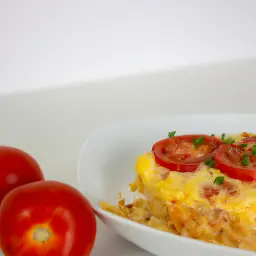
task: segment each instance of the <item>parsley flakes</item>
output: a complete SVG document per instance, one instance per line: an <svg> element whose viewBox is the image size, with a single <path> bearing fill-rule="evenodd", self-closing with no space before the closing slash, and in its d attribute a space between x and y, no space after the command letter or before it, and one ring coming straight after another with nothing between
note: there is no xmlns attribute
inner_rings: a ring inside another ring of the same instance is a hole
<svg viewBox="0 0 256 256"><path fill-rule="evenodd" d="M196 148L202 144L203 144L204 140L204 137L202 136L198 138L193 138L192 141L194 148Z"/></svg>
<svg viewBox="0 0 256 256"><path fill-rule="evenodd" d="M248 145L246 144L241 144L240 147L242 148L244 148Z"/></svg>
<svg viewBox="0 0 256 256"><path fill-rule="evenodd" d="M213 168L215 163L211 158L207 158L206 160L205 158L204 164L212 168Z"/></svg>
<svg viewBox="0 0 256 256"><path fill-rule="evenodd" d="M215 178L214 183L218 185L219 185L223 184L224 180L224 176L219 176Z"/></svg>
<svg viewBox="0 0 256 256"><path fill-rule="evenodd" d="M248 154L247 156L246 154L242 156L240 163L244 166L248 166L250 164L250 160Z"/></svg>
<svg viewBox="0 0 256 256"><path fill-rule="evenodd" d="M254 144L252 148L252 156L256 155L256 144Z"/></svg>
<svg viewBox="0 0 256 256"><path fill-rule="evenodd" d="M168 137L172 137L175 136L176 132L177 131L173 131L168 133Z"/></svg>
<svg viewBox="0 0 256 256"><path fill-rule="evenodd" d="M224 132L221 136L221 139L223 143L228 144L232 144L236 141L231 137L226 137L226 135Z"/></svg>

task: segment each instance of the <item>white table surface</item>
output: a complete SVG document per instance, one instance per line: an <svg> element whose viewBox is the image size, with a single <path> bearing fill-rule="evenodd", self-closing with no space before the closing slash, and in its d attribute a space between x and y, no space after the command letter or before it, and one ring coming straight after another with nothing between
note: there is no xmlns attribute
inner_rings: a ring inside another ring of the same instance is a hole
<svg viewBox="0 0 256 256"><path fill-rule="evenodd" d="M144 73L149 71L168 70L196 64L256 56L256 13L256 0L217 0L213 1L199 0L107 0L21 0L0 0L0 93L56 86L78 82L99 80L126 75Z"/></svg>
<svg viewBox="0 0 256 256"><path fill-rule="evenodd" d="M76 167L79 151L84 141L93 129L106 123L159 114L186 113L234 112L241 113L255 113L256 73L256 59L203 67L198 67L172 72L167 72L127 78L110 80L99 83L91 83L75 84L64 88L52 89L36 92L17 93L12 95L0 96L0 117L1 125L0 140L1 144L6 144L18 147L30 153L38 160L48 179L56 179L77 186ZM97 241L92 256L129 256L133 255L140 256L148 256L149 254L134 246L115 235L100 223L98 223Z"/></svg>

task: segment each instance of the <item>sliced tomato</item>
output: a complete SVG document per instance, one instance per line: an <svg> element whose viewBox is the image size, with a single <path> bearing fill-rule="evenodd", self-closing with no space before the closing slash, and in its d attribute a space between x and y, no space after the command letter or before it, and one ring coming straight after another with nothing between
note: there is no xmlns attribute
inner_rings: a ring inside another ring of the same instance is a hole
<svg viewBox="0 0 256 256"><path fill-rule="evenodd" d="M221 145L217 151L214 157L215 164L214 167L220 169L221 172L232 178L237 179L244 181L252 181L256 180L256 161L255 156L252 156L251 146L247 146L243 148L238 145ZM247 157L247 162L243 162L243 157ZM243 140L243 143L247 143L248 141Z"/></svg>
<svg viewBox="0 0 256 256"><path fill-rule="evenodd" d="M188 135L176 136L159 141L154 144L152 148L153 153L157 164L168 169L172 171L187 172L192 172L196 170L199 165L207 158L211 158L221 144L222 142L217 138L213 136L204 135L198 134ZM203 138L200 145L195 146L193 141L198 139Z"/></svg>
<svg viewBox="0 0 256 256"><path fill-rule="evenodd" d="M250 136L252 137L247 137L242 140L242 143L246 143L244 144L249 143L256 143L256 136Z"/></svg>

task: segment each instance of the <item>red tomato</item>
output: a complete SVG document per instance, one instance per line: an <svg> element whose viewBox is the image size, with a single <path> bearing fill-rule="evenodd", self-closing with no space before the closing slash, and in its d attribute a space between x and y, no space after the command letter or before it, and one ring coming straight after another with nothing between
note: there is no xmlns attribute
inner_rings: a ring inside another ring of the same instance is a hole
<svg viewBox="0 0 256 256"><path fill-rule="evenodd" d="M6 194L13 189L21 185L22 185L37 181L44 180L44 177L38 164L30 155L23 151L13 147L5 146L0 146L0 204Z"/></svg>
<svg viewBox="0 0 256 256"><path fill-rule="evenodd" d="M86 198L78 191L70 186L59 182L51 181L40 181L21 186L11 191L4 199L0 208L0 246L5 256L88 256L92 249L95 238L96 230L96 222L94 212Z"/></svg>
<svg viewBox="0 0 256 256"><path fill-rule="evenodd" d="M220 146L215 155L214 158L215 163L214 168L220 169L221 172L227 175L232 178L237 179L244 181L252 181L256 180L256 161L255 156L252 156L251 145L248 144L244 149L239 145L229 145L225 144ZM250 141L243 141L243 143ZM245 158L243 162L244 156Z"/></svg>
<svg viewBox="0 0 256 256"><path fill-rule="evenodd" d="M256 136L250 136L252 137L247 137L242 140L242 143L254 143L252 142L256 143Z"/></svg>
<svg viewBox="0 0 256 256"><path fill-rule="evenodd" d="M213 136L203 135L198 134L196 135L189 135L177 136L165 139L157 142L153 145L152 149L155 159L156 163L161 166L173 171L186 172L191 172L195 171L202 162L208 158L212 157L218 147L222 143L219 139ZM203 138L200 144L196 148L192 140Z"/></svg>

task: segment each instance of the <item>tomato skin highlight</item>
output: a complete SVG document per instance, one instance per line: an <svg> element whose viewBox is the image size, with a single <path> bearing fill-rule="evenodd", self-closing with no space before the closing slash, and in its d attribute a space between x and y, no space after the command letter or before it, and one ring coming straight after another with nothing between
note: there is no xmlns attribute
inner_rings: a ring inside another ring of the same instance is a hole
<svg viewBox="0 0 256 256"><path fill-rule="evenodd" d="M153 145L152 150L157 164L170 170L170 171L187 172L191 172L195 171L200 164L207 158L211 158L216 151L218 147L222 144L221 140L215 137L201 134L194 134L192 135L188 135L176 136L158 141ZM192 140L200 137L204 138L203 144L198 147L198 149L193 149ZM171 154L166 156L164 151L172 151ZM183 157L185 159L178 159L179 156ZM181 151L183 153L176 154L176 153Z"/></svg>
<svg viewBox="0 0 256 256"><path fill-rule="evenodd" d="M6 194L13 189L19 186L33 182L44 180L44 176L38 164L34 158L27 153L19 149L13 147L7 146L0 146L0 204Z"/></svg>
<svg viewBox="0 0 256 256"><path fill-rule="evenodd" d="M230 177L238 180L251 182L256 180L256 166L243 166L239 161L240 157L247 151L245 151L239 148L239 145L221 145L217 151L214 157L214 159L215 163L214 168L219 169L221 172ZM252 140L248 140L245 142L252 142ZM244 144L244 139L243 142Z"/></svg>
<svg viewBox="0 0 256 256"><path fill-rule="evenodd" d="M18 187L10 192L4 199L0 208L0 246L5 256L88 256L92 249L95 240L96 230L96 219L92 207L85 197L76 189L68 185L54 181L40 181Z"/></svg>

